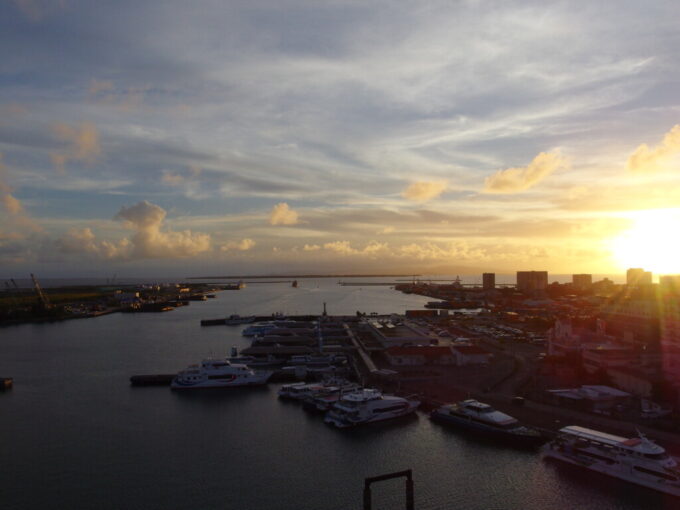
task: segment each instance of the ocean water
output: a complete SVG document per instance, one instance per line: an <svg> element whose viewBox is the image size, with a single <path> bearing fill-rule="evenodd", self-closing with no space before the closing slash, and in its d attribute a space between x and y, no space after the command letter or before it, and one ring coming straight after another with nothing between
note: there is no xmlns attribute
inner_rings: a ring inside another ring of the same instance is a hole
<svg viewBox="0 0 680 510"><path fill-rule="evenodd" d="M430 422L424 414L350 430L338 430L323 424L322 417L308 414L298 405L276 399L277 386L179 394L166 387L133 388L128 383L131 374L174 372L209 355L226 355L231 346L244 347L249 344L240 334L241 327L200 327L199 320L233 314L320 313L326 301L329 314L352 314L358 311L388 313L420 306L429 299L405 295L385 287L343 287L327 280L300 280L300 288L294 289L288 284L250 284L245 290L218 292L218 298L161 314L121 314L49 324L31 324L0 329L0 376L13 376L15 388L0 395L0 509L256 509L344 510L361 508L364 477L411 468L414 476L416 509L512 509L541 510L550 508L606 510L669 509L679 507L676 499L543 460L537 453L498 447ZM374 509L404 508L402 480L373 485Z"/></svg>

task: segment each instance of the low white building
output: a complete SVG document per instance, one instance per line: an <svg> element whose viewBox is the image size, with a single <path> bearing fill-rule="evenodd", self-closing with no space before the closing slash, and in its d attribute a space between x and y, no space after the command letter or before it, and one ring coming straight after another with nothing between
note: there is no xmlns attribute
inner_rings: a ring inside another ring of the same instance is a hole
<svg viewBox="0 0 680 510"><path fill-rule="evenodd" d="M478 346L472 345L455 345L451 347L451 351L456 359L456 363L458 366L473 365L487 365L492 357L492 353Z"/></svg>

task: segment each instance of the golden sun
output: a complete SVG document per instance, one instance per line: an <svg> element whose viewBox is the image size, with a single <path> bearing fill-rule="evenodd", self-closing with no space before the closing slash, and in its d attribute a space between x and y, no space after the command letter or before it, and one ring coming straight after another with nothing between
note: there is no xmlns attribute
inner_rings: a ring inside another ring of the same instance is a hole
<svg viewBox="0 0 680 510"><path fill-rule="evenodd" d="M659 209L657 210L639 211L630 214L634 222L631 228L612 241L612 249L615 259L622 268L640 267L657 274L680 274L680 209Z"/></svg>

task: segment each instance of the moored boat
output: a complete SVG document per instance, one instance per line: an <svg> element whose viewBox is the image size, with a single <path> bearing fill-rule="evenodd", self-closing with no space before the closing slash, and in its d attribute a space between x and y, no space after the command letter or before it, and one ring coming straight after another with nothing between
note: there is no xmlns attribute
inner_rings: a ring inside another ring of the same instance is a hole
<svg viewBox="0 0 680 510"><path fill-rule="evenodd" d="M200 365L193 365L177 374L171 383L171 389L215 388L265 384L272 375L274 371L256 371L243 364L232 363L227 359L204 359Z"/></svg>
<svg viewBox="0 0 680 510"><path fill-rule="evenodd" d="M400 417L414 412L420 404L419 400L388 395L384 395L377 389L366 388L343 395L325 415L324 421L339 428L344 428Z"/></svg>
<svg viewBox="0 0 680 510"><path fill-rule="evenodd" d="M676 459L667 454L664 448L648 439L643 434L633 438L625 438L578 426L568 426L559 430L554 440L544 446L543 452L546 457L556 459L629 482L668 494L680 497L680 470Z"/></svg>
<svg viewBox="0 0 680 510"><path fill-rule="evenodd" d="M532 428L521 425L518 420L493 408L488 404L473 399L469 399L453 404L445 404L433 410L430 414L432 420L453 425L473 431L498 438L512 440L514 444L531 445L538 445L545 442L544 436L538 431Z"/></svg>

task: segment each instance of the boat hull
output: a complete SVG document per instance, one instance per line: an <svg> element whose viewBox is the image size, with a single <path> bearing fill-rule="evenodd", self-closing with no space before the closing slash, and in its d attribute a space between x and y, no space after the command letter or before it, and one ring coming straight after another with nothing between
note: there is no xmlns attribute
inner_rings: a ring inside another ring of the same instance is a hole
<svg viewBox="0 0 680 510"><path fill-rule="evenodd" d="M539 446L546 442L547 438L540 434L536 435L530 435L520 434L498 429L492 426L481 423L462 416L446 414L433 410L430 414L430 418L434 421L447 425L451 425L477 435L488 437L516 445L534 447Z"/></svg>
<svg viewBox="0 0 680 510"><path fill-rule="evenodd" d="M257 377L239 378L232 380L211 379L193 382L187 382L175 377L171 383L171 389L176 390L199 389L241 387L248 386L265 385L273 373L273 371L267 371L265 372L259 373Z"/></svg>
<svg viewBox="0 0 680 510"><path fill-rule="evenodd" d="M374 416L364 420L353 422L355 421L349 421L338 415L332 410L327 413L324 419L325 423L331 424L339 428L349 428L371 423L402 417L414 413L420 403L419 401L410 401L408 407L400 411L396 412L386 413Z"/></svg>
<svg viewBox="0 0 680 510"><path fill-rule="evenodd" d="M654 481L636 476L619 468L615 468L610 465L595 461L589 462L567 454L564 454L548 445L543 448L543 457L549 459L553 459L593 471L614 478L653 490L678 497L680 497L680 487Z"/></svg>

